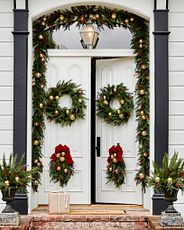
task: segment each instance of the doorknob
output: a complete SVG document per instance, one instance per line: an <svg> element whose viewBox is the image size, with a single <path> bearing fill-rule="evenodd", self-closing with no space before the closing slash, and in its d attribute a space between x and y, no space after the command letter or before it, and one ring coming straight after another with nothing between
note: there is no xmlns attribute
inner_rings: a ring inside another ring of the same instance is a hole
<svg viewBox="0 0 184 230"><path fill-rule="evenodd" d="M100 157L100 137L97 137L97 144L96 148L97 152L97 157Z"/></svg>

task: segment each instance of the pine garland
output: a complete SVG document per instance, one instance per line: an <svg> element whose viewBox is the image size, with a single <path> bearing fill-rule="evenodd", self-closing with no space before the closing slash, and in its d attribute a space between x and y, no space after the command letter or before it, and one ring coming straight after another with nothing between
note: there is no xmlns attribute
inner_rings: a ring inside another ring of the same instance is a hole
<svg viewBox="0 0 184 230"><path fill-rule="evenodd" d="M98 94L96 103L97 107L97 115L105 121L103 122L117 126L127 123L130 117L133 110L134 105L133 104L133 99L132 94L128 93L128 89L122 83L118 85L113 85L111 86L109 85L101 89L99 93ZM118 99L119 101L120 107L116 110L112 109L110 105L110 104L113 99Z"/></svg>
<svg viewBox="0 0 184 230"><path fill-rule="evenodd" d="M74 162L70 154L70 150L68 146L59 144L59 145L55 147L55 153L52 154L50 158L51 160L49 166L50 164L50 169L49 174L51 178L51 182L52 181L55 183L59 183L60 186L63 187L67 185L71 177L74 173Z"/></svg>
<svg viewBox="0 0 184 230"><path fill-rule="evenodd" d="M45 113L47 117L50 121L54 120L56 124L61 124L62 126L69 125L69 126L78 119L83 119L85 115L84 110L86 107L85 99L83 95L84 95L84 91L80 88L74 83L70 81L66 82L64 81L61 83L60 81L57 83L56 88L50 88L46 94L47 103L46 106ZM61 108L59 105L59 99L64 95L70 95L72 100L72 104L71 108Z"/></svg>
<svg viewBox="0 0 184 230"><path fill-rule="evenodd" d="M140 17L126 11L115 9L110 9L106 7L92 5L94 6L74 6L69 9L56 11L48 15L44 15L33 22L33 42L34 52L33 75L33 96L32 139L33 141L32 166L36 168L35 160L41 162L40 159L42 157L41 148L43 142L45 125L44 122L44 116L46 101L45 87L46 85L46 78L45 74L46 70L46 64L48 61L48 52L49 44L54 45L51 41L52 34L54 30L58 30L60 27L67 31L74 22L79 27L85 24L90 19L93 23L97 25L98 29L102 29L105 27L112 29L115 27L122 27L130 30L132 34L131 47L134 51L135 55L137 84L136 85L136 115L138 124L137 129L137 139L139 143L139 150L138 157L139 171L136 176L137 183L141 183L144 190L146 186L146 178L149 174L149 35L147 21ZM38 184L40 183L40 174L43 168L40 168L40 172L33 182L33 187L34 191L37 191Z"/></svg>
<svg viewBox="0 0 184 230"><path fill-rule="evenodd" d="M107 183L113 182L116 187L119 188L124 182L126 174L126 167L125 162L122 156L123 154L122 147L121 147L118 142L117 146L113 145L109 150L109 156L107 160L108 163L107 168L106 175Z"/></svg>

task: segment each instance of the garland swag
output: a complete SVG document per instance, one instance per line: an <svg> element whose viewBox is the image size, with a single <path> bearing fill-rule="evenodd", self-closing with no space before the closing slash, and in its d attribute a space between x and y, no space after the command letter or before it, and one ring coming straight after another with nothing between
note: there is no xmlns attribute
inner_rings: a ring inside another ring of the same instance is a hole
<svg viewBox="0 0 184 230"><path fill-rule="evenodd" d="M46 64L48 61L48 50L50 41L53 31L62 28L65 30L70 28L73 23L78 27L85 24L90 19L100 30L105 26L112 30L115 27L120 27L130 30L132 34L131 47L134 51L136 64L135 73L135 77L137 78L136 91L136 115L138 124L137 127L137 137L139 144L138 160L139 170L135 178L137 182L142 184L142 188L145 189L146 185L146 179L149 174L149 35L147 23L145 19L123 10L111 9L105 7L92 5L94 6L75 6L70 9L56 11L48 15L44 15L37 19L33 23L33 44L34 52L33 75L33 102L32 131L32 167L36 167L35 159L41 166L41 162L40 160L42 156L41 147L43 142L45 125L44 122L44 116L46 101L46 95L45 91L46 85ZM36 191L40 182L40 174L42 171L42 167L40 167L40 173L37 174L33 182L33 190Z"/></svg>
<svg viewBox="0 0 184 230"><path fill-rule="evenodd" d="M122 83L116 86L114 85L111 86L109 85L101 89L96 102L97 108L97 115L101 118L107 123L117 126L127 123L131 115L134 106L133 103L133 99L132 94L128 93L128 89ZM118 98L120 106L117 110L112 109L110 105L110 102L114 99Z"/></svg>
<svg viewBox="0 0 184 230"><path fill-rule="evenodd" d="M49 120L54 120L56 124L61 124L62 126L66 125L70 126L73 122L77 120L77 119L84 118L85 115L84 110L86 107L85 99L83 95L84 94L83 90L76 85L76 84L70 81L66 82L63 81L62 83L59 81L56 86L56 88L50 88L48 92L46 94L47 103L46 107L45 112L46 115ZM71 108L61 108L59 105L59 99L66 94L70 95L72 100L72 104Z"/></svg>

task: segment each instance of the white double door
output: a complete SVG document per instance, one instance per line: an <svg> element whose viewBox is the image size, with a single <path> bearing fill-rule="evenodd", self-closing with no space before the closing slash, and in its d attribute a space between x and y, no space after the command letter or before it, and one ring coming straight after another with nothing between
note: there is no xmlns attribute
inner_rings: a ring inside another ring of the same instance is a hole
<svg viewBox="0 0 184 230"><path fill-rule="evenodd" d="M93 120L91 116L91 86L91 57L76 57L62 56L55 52L49 55L50 59L47 72L47 88L55 87L59 80L66 81L71 80L79 85L85 92L87 108L85 111L85 118L74 122L71 126L61 126L45 119L46 126L43 150L43 160L44 169L42 175L42 184L40 187L38 195L38 204L48 204L48 193L55 191L66 191L70 193L71 203L76 204L91 204L91 194L95 192L96 202L109 203L142 204L142 198L141 189L135 186L134 178L136 171L137 154L136 135L136 125L135 114L130 119L128 124L118 127L103 123L102 120L96 117L96 137L100 137L101 141L101 150L100 157L96 157L96 162L91 162L92 155L97 153L91 151L91 130L95 126L90 122ZM100 60L96 60L96 93L101 88L109 84L118 84L122 82L129 88L130 92L133 92L135 87L134 70L134 57L122 58ZM63 189L56 184L50 181L49 172L49 163L51 155L58 144L66 145L70 148L72 157L75 163L75 174L71 178L67 186ZM125 160L127 168L126 170L127 174L125 183L120 189L116 189L113 184L106 184L106 172L108 149L115 143L120 143L123 148ZM96 165L96 192L91 185L91 178L95 175L91 175L93 164ZM60 99L60 106L66 106L70 107L71 103L71 98L67 95Z"/></svg>

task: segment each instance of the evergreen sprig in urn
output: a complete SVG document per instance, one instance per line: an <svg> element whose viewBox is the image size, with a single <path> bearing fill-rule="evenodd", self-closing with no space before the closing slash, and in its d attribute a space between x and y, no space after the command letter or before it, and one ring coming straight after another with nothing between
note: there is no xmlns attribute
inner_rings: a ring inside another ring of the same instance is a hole
<svg viewBox="0 0 184 230"><path fill-rule="evenodd" d="M24 162L24 155L22 156L20 160L18 160L17 155L10 154L9 159L7 160L4 153L2 161L0 165L0 189L2 193L2 199L7 202L5 203L7 204L3 212L14 212L14 210L12 209L10 204L13 200L16 192L18 191L27 192L27 186L29 186L29 183L33 181L32 177L36 172L37 174L37 168L31 169L32 170L27 170L27 166Z"/></svg>
<svg viewBox="0 0 184 230"><path fill-rule="evenodd" d="M153 161L153 165L154 171L151 176L147 179L147 185L154 188L155 190L159 192L163 192L165 196L165 200L169 202L169 206L165 212L171 213L176 212L178 212L174 209L173 204L173 202L177 200L177 195L179 190L184 191L184 159L180 158L177 152L174 152L173 156L169 159L169 157L167 153L164 154L162 161L161 167L159 167L157 163Z"/></svg>

